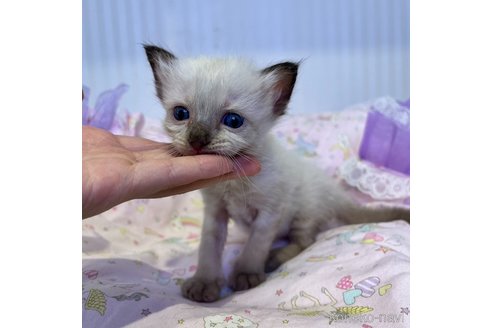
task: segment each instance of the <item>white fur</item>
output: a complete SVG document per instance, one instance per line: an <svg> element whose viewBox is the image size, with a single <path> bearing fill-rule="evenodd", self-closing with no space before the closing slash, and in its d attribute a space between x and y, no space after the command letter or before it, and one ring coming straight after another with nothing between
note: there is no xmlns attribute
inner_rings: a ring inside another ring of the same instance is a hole
<svg viewBox="0 0 492 328"><path fill-rule="evenodd" d="M270 129L275 118L271 110L275 96L272 92L271 87L275 82L275 76L271 74L264 76L248 61L235 58L223 59L200 58L182 60L172 63L160 63L165 73L164 98L160 100L167 111L165 126L166 130L174 139L173 144L180 153L188 155L192 153L187 141L186 126L194 122L199 122L206 125L217 133L216 137L206 150L210 152L228 155L234 155L249 144L253 144ZM222 116L229 111L240 113L246 119L245 124L238 129L232 129L220 124ZM185 106L190 112L190 121L176 121L171 112L175 106Z"/></svg>

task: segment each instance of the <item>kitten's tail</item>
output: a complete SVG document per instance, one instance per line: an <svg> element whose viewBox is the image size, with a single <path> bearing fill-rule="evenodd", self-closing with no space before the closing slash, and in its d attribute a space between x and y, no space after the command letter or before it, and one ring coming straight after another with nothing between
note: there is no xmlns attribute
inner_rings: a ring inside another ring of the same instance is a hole
<svg viewBox="0 0 492 328"><path fill-rule="evenodd" d="M349 224L355 224L377 222L382 222L396 220L403 220L410 223L410 209L399 207L370 207L356 204L352 202L346 202L344 206L341 207L338 213L341 219Z"/></svg>

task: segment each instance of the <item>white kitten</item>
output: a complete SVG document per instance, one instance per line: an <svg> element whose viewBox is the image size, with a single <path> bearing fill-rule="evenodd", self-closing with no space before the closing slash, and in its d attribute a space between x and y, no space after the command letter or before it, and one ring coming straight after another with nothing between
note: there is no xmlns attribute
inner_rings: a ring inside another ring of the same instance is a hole
<svg viewBox="0 0 492 328"><path fill-rule="evenodd" d="M155 46L144 46L154 75L157 95L167 112L165 123L165 129L173 139L173 145L178 155L213 153L230 157L234 160L240 157L259 159L262 169L259 174L250 178L224 182L203 190L205 209L197 273L182 285L182 294L189 299L202 302L212 302L219 298L221 288L226 282L223 275L221 259L227 232L227 223L230 218L249 231L249 238L234 268L229 282L234 290L245 290L256 286L265 280L265 270L270 271L298 254L314 242L318 232L345 224L402 219L409 220L409 211L402 209L373 209L363 207L352 202L340 187L320 170L304 161L295 154L284 150L269 132L280 115L284 114L296 80L298 63L285 62L260 70L247 61L232 58L228 59L196 58L179 60L171 53ZM286 247L270 252L273 241L280 237L288 237L290 242Z"/></svg>

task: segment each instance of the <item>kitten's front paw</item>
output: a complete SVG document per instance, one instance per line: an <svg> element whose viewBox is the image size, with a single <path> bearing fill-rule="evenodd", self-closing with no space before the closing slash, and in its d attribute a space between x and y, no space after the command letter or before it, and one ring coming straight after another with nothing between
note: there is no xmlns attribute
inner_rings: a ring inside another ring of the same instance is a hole
<svg viewBox="0 0 492 328"><path fill-rule="evenodd" d="M240 291L249 289L255 287L264 282L266 278L265 273L261 272L262 273L248 273L241 272L233 274L231 281L232 288L236 291Z"/></svg>
<svg viewBox="0 0 492 328"><path fill-rule="evenodd" d="M218 300L220 296L220 292L222 283L222 279L208 280L196 277L193 277L186 280L183 284L181 290L182 294L184 297L197 302L213 302Z"/></svg>

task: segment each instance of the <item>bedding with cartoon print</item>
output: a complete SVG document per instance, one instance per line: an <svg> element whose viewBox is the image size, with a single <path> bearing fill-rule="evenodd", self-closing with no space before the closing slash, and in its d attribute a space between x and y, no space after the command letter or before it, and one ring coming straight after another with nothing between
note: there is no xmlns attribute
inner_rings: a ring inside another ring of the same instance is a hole
<svg viewBox="0 0 492 328"><path fill-rule="evenodd" d="M409 282L409 225L404 221L344 226L319 234L316 242L299 255L268 275L267 280L256 288L241 292L224 289L221 300L207 304L191 302L180 295L180 286L185 279L193 275L196 269L203 205L199 191L156 200L134 200L120 205L95 217L83 221L83 267L82 306L84 327L316 327L410 327ZM329 175L336 177L345 188L349 188L355 198L370 205L389 202L409 206L409 177L381 169L359 160L357 154L370 104L355 105L342 112L285 117L274 132L286 147L315 162ZM231 221L223 261L223 270L228 274L246 239ZM159 122L147 121L140 135L156 140L167 140L160 132ZM354 177L361 180L354 184Z"/></svg>

